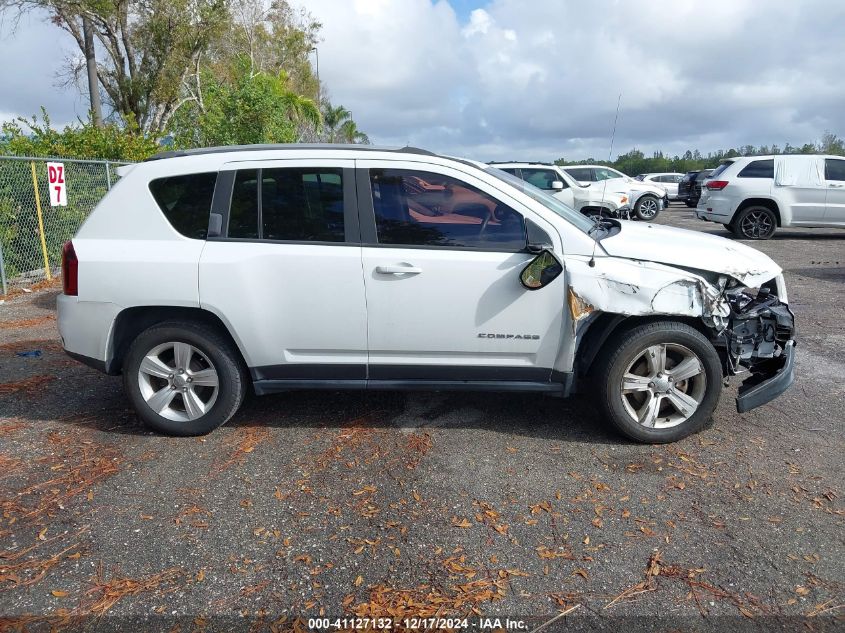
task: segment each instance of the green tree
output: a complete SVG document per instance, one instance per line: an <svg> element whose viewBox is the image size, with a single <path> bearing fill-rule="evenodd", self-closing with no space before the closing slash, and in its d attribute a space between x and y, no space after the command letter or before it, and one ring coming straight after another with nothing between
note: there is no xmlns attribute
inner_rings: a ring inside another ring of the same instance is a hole
<svg viewBox="0 0 845 633"><path fill-rule="evenodd" d="M113 123L98 127L89 122L73 126L67 126L61 131L53 128L47 113L43 108L41 118L34 117L30 119L20 118L2 124L2 138L0 138L0 154L119 160L126 161L140 161L159 151L161 147L154 138L144 135L135 126L119 126Z"/></svg>
<svg viewBox="0 0 845 633"><path fill-rule="evenodd" d="M845 140L839 138L834 134L828 131L826 131L823 135L818 148L820 153L835 155L845 155Z"/></svg>
<svg viewBox="0 0 845 633"><path fill-rule="evenodd" d="M185 94L185 84L197 69L203 55L229 22L227 0L0 0L0 10L21 12L33 9L46 9L52 22L72 35L81 51L85 50L82 24L84 16L89 19L101 53L97 73L100 85L107 96L107 101L122 122L152 136L161 135L175 111L193 96Z"/></svg>
<svg viewBox="0 0 845 633"><path fill-rule="evenodd" d="M348 120L343 123L340 130L342 139L345 143L356 144L369 144L369 138L366 134L359 130L355 121L353 120Z"/></svg>
<svg viewBox="0 0 845 633"><path fill-rule="evenodd" d="M356 122L351 117L351 112L342 105L333 106L326 100L323 105L323 127L320 140L329 143L354 143L369 144L369 139L367 135L358 129Z"/></svg>
<svg viewBox="0 0 845 633"><path fill-rule="evenodd" d="M250 70L251 62L246 56L235 62L236 72L230 77L219 78L207 69L201 73L202 92L198 99L184 106L172 119L171 132L176 145L186 147L218 145L265 143L285 143L297 141L298 123L306 122L317 127L320 123L320 112L314 102L290 89L288 76L283 71L273 74L267 72Z"/></svg>

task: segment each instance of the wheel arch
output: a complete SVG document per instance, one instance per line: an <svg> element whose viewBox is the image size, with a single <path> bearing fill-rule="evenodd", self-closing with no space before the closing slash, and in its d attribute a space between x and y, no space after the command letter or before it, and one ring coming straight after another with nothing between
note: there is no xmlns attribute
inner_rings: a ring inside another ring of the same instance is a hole
<svg viewBox="0 0 845 633"><path fill-rule="evenodd" d="M760 206L765 207L773 211L776 217L776 223L777 227L782 227L782 221L780 209L777 203L774 199L768 198L754 197L745 199L738 205L734 213L732 220L740 213L746 209L753 206Z"/></svg>
<svg viewBox="0 0 845 633"><path fill-rule="evenodd" d="M106 362L107 373L114 375L121 374L125 357L133 340L143 331L157 324L172 321L180 321L194 323L200 323L213 328L227 338L237 352L243 368L248 370L248 364L242 346L219 315L201 308L172 306L136 306L122 310L116 317L111 340L109 357Z"/></svg>
<svg viewBox="0 0 845 633"><path fill-rule="evenodd" d="M714 333L707 328L700 318L690 316L662 314L630 316L605 312L597 316L588 326L576 344L575 355L575 377L578 382L588 376L601 352L607 349L608 342L616 335L648 323L664 321L683 323L692 327L711 340ZM714 346L721 357L722 353L718 347Z"/></svg>

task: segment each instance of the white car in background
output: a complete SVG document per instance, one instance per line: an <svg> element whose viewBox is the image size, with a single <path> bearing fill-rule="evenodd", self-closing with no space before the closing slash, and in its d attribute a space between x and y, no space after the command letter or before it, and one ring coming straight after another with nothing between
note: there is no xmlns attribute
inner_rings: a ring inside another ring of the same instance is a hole
<svg viewBox="0 0 845 633"><path fill-rule="evenodd" d="M672 172L666 173L650 173L637 176L637 180L644 183L656 185L665 191L669 200L678 200L679 196L678 187L680 182L683 178L684 174Z"/></svg>
<svg viewBox="0 0 845 633"><path fill-rule="evenodd" d="M570 207L586 215L597 214L603 210L605 214L625 218L631 210L629 195L608 190L604 191L599 187L583 186L557 166L552 164L523 162L510 162L504 163L494 162L490 165L511 174L558 198Z"/></svg>
<svg viewBox="0 0 845 633"><path fill-rule="evenodd" d="M665 191L655 183L646 183L640 182L610 167L599 165L563 165L562 170L571 176L583 186L590 185L597 187L599 183L607 186L607 190L627 194L631 199L631 205L637 218L648 221L653 219L657 216L661 209L668 205L668 198Z"/></svg>

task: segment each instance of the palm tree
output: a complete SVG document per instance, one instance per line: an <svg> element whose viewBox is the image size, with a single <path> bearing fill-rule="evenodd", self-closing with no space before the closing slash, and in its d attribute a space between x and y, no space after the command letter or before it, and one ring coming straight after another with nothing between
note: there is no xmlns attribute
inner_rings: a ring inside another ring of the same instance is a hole
<svg viewBox="0 0 845 633"><path fill-rule="evenodd" d="M353 120L349 119L343 123L340 130L343 141L352 144L369 144L370 142L368 136L357 128L357 124Z"/></svg>
<svg viewBox="0 0 845 633"><path fill-rule="evenodd" d="M357 124L351 119L351 112L341 105L335 107L325 101L323 117L324 141L331 143L356 143L369 144L369 138L357 128Z"/></svg>
<svg viewBox="0 0 845 633"><path fill-rule="evenodd" d="M329 103L325 101L323 116L323 122L325 138L326 142L334 143L338 141L340 129L344 122L351 120L351 114L345 107L341 105L334 107Z"/></svg>

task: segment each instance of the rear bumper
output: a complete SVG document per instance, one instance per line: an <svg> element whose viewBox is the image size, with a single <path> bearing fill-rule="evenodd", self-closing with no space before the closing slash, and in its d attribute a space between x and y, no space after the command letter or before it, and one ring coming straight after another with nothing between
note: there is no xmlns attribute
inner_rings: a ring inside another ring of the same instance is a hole
<svg viewBox="0 0 845 633"><path fill-rule="evenodd" d="M795 340L790 340L786 343L782 355L777 359L772 359L772 363L767 363L765 370L761 372L755 372L753 376L742 383L736 400L737 412L743 413L767 403L773 400L785 392L794 383L794 360Z"/></svg>
<svg viewBox="0 0 845 633"><path fill-rule="evenodd" d="M115 320L121 309L117 304L103 302L81 301L76 297L61 294L57 299L57 324L63 347L70 356L102 371L110 371L109 363L111 354L110 343Z"/></svg>

